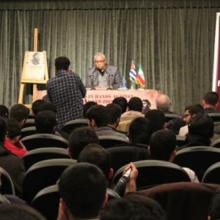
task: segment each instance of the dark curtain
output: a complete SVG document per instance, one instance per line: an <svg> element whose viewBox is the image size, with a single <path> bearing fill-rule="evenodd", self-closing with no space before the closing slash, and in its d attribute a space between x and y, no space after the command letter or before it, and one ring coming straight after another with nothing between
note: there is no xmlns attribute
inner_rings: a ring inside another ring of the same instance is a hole
<svg viewBox="0 0 220 220"><path fill-rule="evenodd" d="M20 76L22 68L23 57L26 50L33 50L33 31L35 27L39 28L39 50L47 50L48 64L50 76L54 76L54 60L57 56L64 55L72 59L71 68L81 76L83 80L89 67L93 65L93 57L96 52L100 51L106 54L109 63L117 65L127 80L131 62L133 59L138 67L141 63L147 82L147 89L159 89L171 96L174 111L181 112L186 105L200 102L204 93L211 89L215 24L215 18L220 6L220 1L177 1L173 0L143 1L113 1L83 0L81 1L28 1L0 1L0 9L0 80L0 102L9 105L17 103Z"/></svg>

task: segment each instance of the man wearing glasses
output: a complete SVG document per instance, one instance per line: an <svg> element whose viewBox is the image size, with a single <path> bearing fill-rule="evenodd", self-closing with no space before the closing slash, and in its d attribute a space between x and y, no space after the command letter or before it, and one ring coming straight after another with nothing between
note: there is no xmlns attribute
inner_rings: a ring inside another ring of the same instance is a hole
<svg viewBox="0 0 220 220"><path fill-rule="evenodd" d="M116 66L106 64L108 63L104 54L99 52L100 53L95 54L94 59L94 67L90 68L87 74L86 82L86 86L87 88L96 89L100 88L101 89L117 89L122 86L122 78L121 74L119 70Z"/></svg>

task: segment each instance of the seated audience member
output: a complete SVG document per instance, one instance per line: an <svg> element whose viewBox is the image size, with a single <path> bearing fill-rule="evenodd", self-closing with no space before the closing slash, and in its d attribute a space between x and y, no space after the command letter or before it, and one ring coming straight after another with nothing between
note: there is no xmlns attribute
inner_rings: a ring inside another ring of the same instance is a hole
<svg viewBox="0 0 220 220"><path fill-rule="evenodd" d="M160 160L172 162L174 159L176 155L176 138L175 134L171 131L167 129L168 130L165 129L157 131L156 132L152 134L150 141L149 150L150 156L151 154L152 159L156 160ZM199 182L197 177L194 172L191 169L187 168L183 168L189 176L192 182Z"/></svg>
<svg viewBox="0 0 220 220"><path fill-rule="evenodd" d="M159 110L163 112L164 113L173 113L170 110L171 105L171 101L169 97L168 96L164 94L160 94L156 99L156 104L157 110Z"/></svg>
<svg viewBox="0 0 220 220"><path fill-rule="evenodd" d="M40 112L41 106L41 105L45 103L45 101L43 100L37 100L33 102L32 105L32 112L33 116L35 116Z"/></svg>
<svg viewBox="0 0 220 220"><path fill-rule="evenodd" d="M11 177L14 184L18 193L21 193L23 177L24 177L24 173L25 171L22 159L13 154L4 147L3 143L5 142L5 138L7 131L7 127L6 123L4 119L0 118L0 167L1 167L7 171Z"/></svg>
<svg viewBox="0 0 220 220"><path fill-rule="evenodd" d="M5 148L11 152L12 153L20 157L23 157L27 152L27 151L24 145L20 142L21 132L21 128L19 124L16 120L12 119L9 119L7 125L7 133L4 144Z"/></svg>
<svg viewBox="0 0 220 220"><path fill-rule="evenodd" d="M218 190L217 190L211 202L211 204L209 209L209 213L208 220L219 220L220 218L220 191Z"/></svg>
<svg viewBox="0 0 220 220"><path fill-rule="evenodd" d="M107 186L106 179L102 172L99 168L94 165L87 163L77 163L67 168L63 173L58 184L60 197L59 212L57 220L62 220L85 219L99 219L99 215L101 208L106 206L107 200Z"/></svg>
<svg viewBox="0 0 220 220"><path fill-rule="evenodd" d="M0 117L5 118L3 119L8 119L9 116L9 112L8 108L4 105L0 105Z"/></svg>
<svg viewBox="0 0 220 220"><path fill-rule="evenodd" d="M10 110L10 113L9 118L17 120L21 126L23 126L25 122L29 115L29 109L25 106L21 104L16 104L12 106Z"/></svg>
<svg viewBox="0 0 220 220"><path fill-rule="evenodd" d="M57 111L56 106L54 104L47 102L42 103L39 107L38 112L38 113L42 111L51 111L55 113L56 115Z"/></svg>
<svg viewBox="0 0 220 220"><path fill-rule="evenodd" d="M29 206L25 205L17 204L1 204L0 207L0 219L3 220L46 220L41 214Z"/></svg>
<svg viewBox="0 0 220 220"><path fill-rule="evenodd" d="M114 171L111 167L111 156L109 152L98 144L89 144L83 149L78 158L78 162L87 162L95 165L101 169L106 177L106 178L109 182L113 176L114 172ZM131 163L124 169L126 170L130 168L131 170L130 178L128 183L127 183L125 191L126 193L131 192L135 192L136 190L136 181L138 174L138 172L134 164L132 163Z"/></svg>
<svg viewBox="0 0 220 220"><path fill-rule="evenodd" d="M151 129L151 134L154 133L154 132L165 128L166 124L166 120L165 116L163 112L159 110L152 110L148 111L145 115L145 118L148 119Z"/></svg>
<svg viewBox="0 0 220 220"><path fill-rule="evenodd" d="M89 120L89 124L95 131L98 137L107 136L115 136L120 138L124 140L124 141L128 141L128 139L126 135L119 132L114 129L113 129L112 125L111 128L109 125L109 119L111 119L110 121L115 121L114 116L109 115L110 108L107 108L101 105L96 105L89 109L89 110L87 113L87 117ZM113 122L110 122L111 123Z"/></svg>
<svg viewBox="0 0 220 220"><path fill-rule="evenodd" d="M189 131L186 139L187 141L186 147L187 146L209 146L211 142L211 138L213 137L214 131L214 125L213 120L209 117L205 115L197 115L192 121L188 127Z"/></svg>
<svg viewBox="0 0 220 220"><path fill-rule="evenodd" d="M99 144L99 140L97 135L96 135L95 131L90 128L86 127L81 127L83 128L76 128L71 134L69 138L69 154L71 158L76 159L77 159L80 153L84 148L86 145L94 143Z"/></svg>
<svg viewBox="0 0 220 220"><path fill-rule="evenodd" d="M97 103L92 101L88 101L90 102L86 102L83 106L83 117L86 118L87 118L87 114L86 116L88 110L92 107L96 105L97 105Z"/></svg>
<svg viewBox="0 0 220 220"><path fill-rule="evenodd" d="M141 117L134 119L131 123L129 129L129 139L132 145L133 144L142 144L147 146L149 143L149 141L151 133L150 123L149 123L148 119Z"/></svg>
<svg viewBox="0 0 220 220"><path fill-rule="evenodd" d="M35 124L37 132L38 133L44 133L53 134L55 130L56 124L56 114L53 112L49 110L45 110L47 111L41 111L36 115L35 120Z"/></svg>
<svg viewBox="0 0 220 220"><path fill-rule="evenodd" d="M118 130L127 133L129 129L130 124L135 118L140 117L144 117L144 115L142 113L143 108L143 104L141 99L137 97L132 97L129 101L127 105L127 109L129 110L121 115L120 123L118 127Z"/></svg>
<svg viewBox="0 0 220 220"><path fill-rule="evenodd" d="M204 110L202 106L199 104L195 104L197 105L194 105L186 107L182 118L186 125L180 128L179 135L180 136L186 136L188 133L188 126L197 115L201 115L204 114Z"/></svg>
<svg viewBox="0 0 220 220"><path fill-rule="evenodd" d="M177 135L179 134L181 128L185 126L185 123L183 119L181 118L174 118L176 119L169 120L166 125L166 128L172 131Z"/></svg>
<svg viewBox="0 0 220 220"><path fill-rule="evenodd" d="M205 113L214 113L218 112L216 108L217 108L218 100L219 98L218 93L214 92L209 92L205 94L203 98L202 103Z"/></svg>
<svg viewBox="0 0 220 220"><path fill-rule="evenodd" d="M115 130L116 130L120 122L120 119L122 112L121 108L116 104L108 104L106 107L107 112L109 121L108 124L108 126Z"/></svg>
<svg viewBox="0 0 220 220"><path fill-rule="evenodd" d="M165 220L166 215L165 214L164 210L162 208L157 202L152 199L140 195L132 194L128 194L130 195L123 197L125 198L116 199L109 201L106 208L101 211L100 216L100 220L134 220L132 219L139 220Z"/></svg>
<svg viewBox="0 0 220 220"><path fill-rule="evenodd" d="M116 98L111 102L114 104L116 104L120 106L123 114L124 113L125 113L127 109L127 102L126 98L122 97L118 97Z"/></svg>

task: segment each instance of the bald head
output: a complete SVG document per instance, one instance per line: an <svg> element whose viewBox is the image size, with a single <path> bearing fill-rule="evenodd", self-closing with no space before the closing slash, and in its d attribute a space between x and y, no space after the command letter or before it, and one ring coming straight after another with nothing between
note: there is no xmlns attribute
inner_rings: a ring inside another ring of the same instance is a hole
<svg viewBox="0 0 220 220"><path fill-rule="evenodd" d="M97 69L104 70L106 66L107 63L106 58L104 54L100 52L96 53L94 56L94 60L95 66Z"/></svg>
<svg viewBox="0 0 220 220"><path fill-rule="evenodd" d="M164 94L162 94L158 96L156 100L156 103L157 109L165 113L168 112L169 112L170 106L171 106L171 102L170 98L166 95Z"/></svg>

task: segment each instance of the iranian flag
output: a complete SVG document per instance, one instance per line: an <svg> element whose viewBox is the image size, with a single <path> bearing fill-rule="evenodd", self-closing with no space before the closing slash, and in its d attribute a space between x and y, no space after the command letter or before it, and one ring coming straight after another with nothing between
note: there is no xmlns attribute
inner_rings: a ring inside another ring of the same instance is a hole
<svg viewBox="0 0 220 220"><path fill-rule="evenodd" d="M144 88L145 86L145 82L146 84L145 79L145 78L143 70L141 66L140 64L137 76L137 84L140 85L141 88Z"/></svg>

